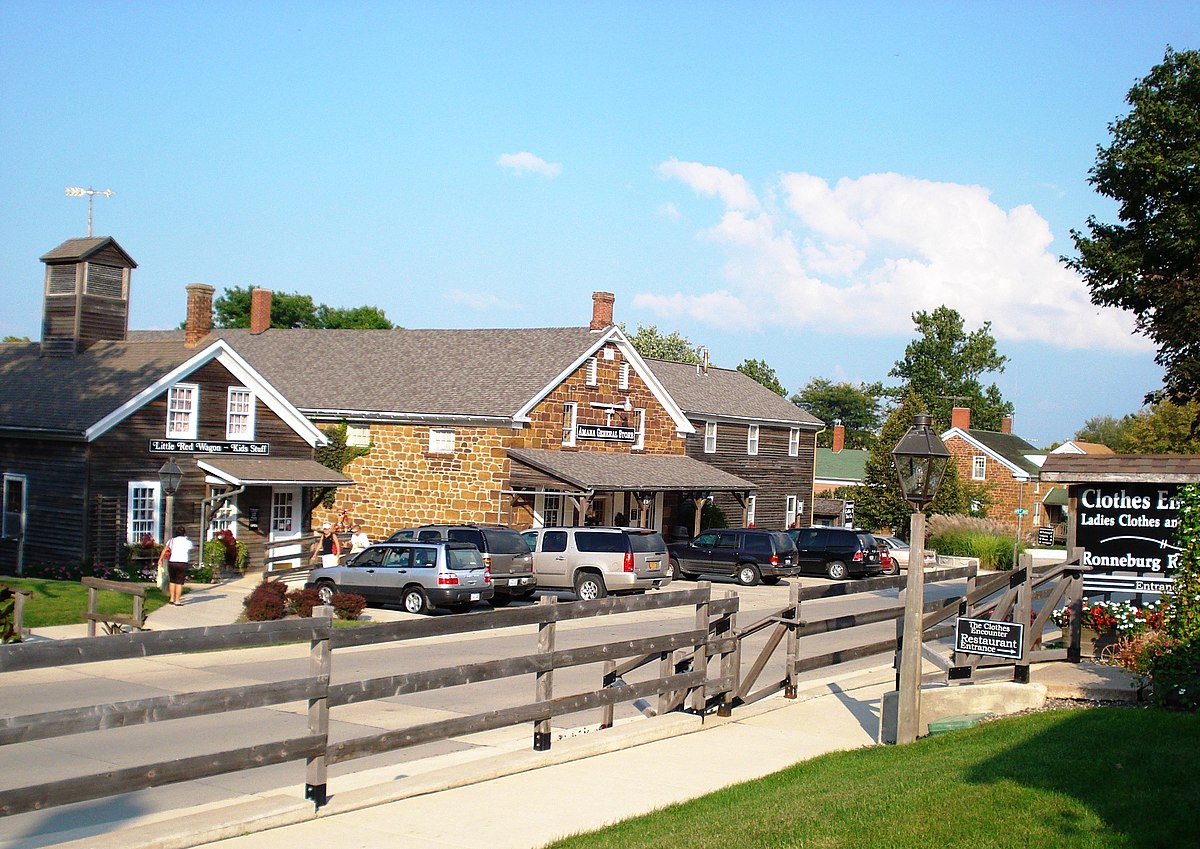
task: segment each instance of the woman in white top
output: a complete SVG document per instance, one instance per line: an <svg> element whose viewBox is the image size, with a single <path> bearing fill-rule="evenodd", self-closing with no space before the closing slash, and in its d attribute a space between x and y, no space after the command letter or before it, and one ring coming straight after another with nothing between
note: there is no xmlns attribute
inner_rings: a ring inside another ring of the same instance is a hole
<svg viewBox="0 0 1200 849"><path fill-rule="evenodd" d="M353 555L363 550L371 544L368 535L362 531L361 526L357 523L352 524L352 534L350 538L350 553Z"/></svg>
<svg viewBox="0 0 1200 849"><path fill-rule="evenodd" d="M169 578L169 600L172 605L182 605L182 590L187 577L191 551L194 545L186 535L186 530L184 526L176 526L174 530L175 536L167 542L160 557L160 564L165 561L167 565Z"/></svg>

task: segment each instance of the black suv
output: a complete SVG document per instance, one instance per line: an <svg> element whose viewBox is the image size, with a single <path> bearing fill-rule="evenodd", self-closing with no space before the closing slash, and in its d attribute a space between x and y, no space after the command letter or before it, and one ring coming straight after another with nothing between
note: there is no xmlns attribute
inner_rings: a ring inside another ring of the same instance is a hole
<svg viewBox="0 0 1200 849"><path fill-rule="evenodd" d="M494 593L490 601L494 607L506 606L515 598L529 599L535 592L537 585L530 548L523 537L516 530L500 525L430 525L399 530L389 537L388 542L426 542L443 540L473 544L482 553L484 562L490 569Z"/></svg>
<svg viewBox="0 0 1200 849"><path fill-rule="evenodd" d="M749 586L759 583L777 584L782 577L798 575L799 571L795 546L786 533L752 528L706 530L689 543L675 543L668 546L672 578L692 577L703 573L732 576L742 585Z"/></svg>
<svg viewBox="0 0 1200 849"><path fill-rule="evenodd" d="M823 574L833 579L843 579L852 574L869 575L881 574L883 568L878 545L874 537L867 531L841 527L810 527L787 530L787 534L795 543L798 553L800 571L804 573Z"/></svg>

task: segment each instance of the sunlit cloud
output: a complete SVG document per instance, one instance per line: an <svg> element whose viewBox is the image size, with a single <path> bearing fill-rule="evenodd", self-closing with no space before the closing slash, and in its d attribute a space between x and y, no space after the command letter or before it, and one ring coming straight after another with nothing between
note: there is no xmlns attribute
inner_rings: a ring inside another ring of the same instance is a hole
<svg viewBox="0 0 1200 849"><path fill-rule="evenodd" d="M657 216L667 220L675 222L681 220L681 214L677 206L673 203L663 203L658 206L655 211Z"/></svg>
<svg viewBox="0 0 1200 849"><path fill-rule="evenodd" d="M562 165L558 163L550 163L530 152L501 154L497 161L500 166L507 169L516 174L537 174L550 179L558 177L562 170Z"/></svg>
<svg viewBox="0 0 1200 849"><path fill-rule="evenodd" d="M1145 338L1132 335L1134 320L1124 311L1092 305L1085 282L1051 251L1053 237L1048 222L1029 204L1005 210L994 203L985 187L924 180L891 172L830 181L807 173L783 173L757 194L743 177L719 167L670 159L659 166L659 176L682 183L701 196L719 198L722 207L712 224L696 236L723 247L722 284L713 293L639 294L633 303L667 317L683 314L702 321L766 330L775 325L842 333L850 337L911 336L911 313L947 305L961 313L968 330L992 321L992 334L999 340L1043 342L1064 348L1150 349Z"/></svg>

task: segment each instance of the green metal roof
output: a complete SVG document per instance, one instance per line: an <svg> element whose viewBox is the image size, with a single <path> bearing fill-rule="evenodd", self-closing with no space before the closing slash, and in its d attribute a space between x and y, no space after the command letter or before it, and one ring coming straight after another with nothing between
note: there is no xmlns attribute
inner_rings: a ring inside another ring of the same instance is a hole
<svg viewBox="0 0 1200 849"><path fill-rule="evenodd" d="M845 449L835 453L831 448L817 448L815 459L815 478L819 480L833 480L859 482L864 478L866 460L869 454L868 450L854 449Z"/></svg>

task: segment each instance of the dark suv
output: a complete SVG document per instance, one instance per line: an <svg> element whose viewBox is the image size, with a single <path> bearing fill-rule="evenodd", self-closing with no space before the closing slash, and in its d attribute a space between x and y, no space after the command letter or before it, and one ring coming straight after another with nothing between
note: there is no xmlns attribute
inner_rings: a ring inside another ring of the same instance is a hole
<svg viewBox="0 0 1200 849"><path fill-rule="evenodd" d="M807 528L790 529L787 533L796 544L801 573L823 574L833 579L843 579L852 574L867 575L879 574L884 570L876 539L868 531L841 527L811 527Z"/></svg>
<svg viewBox="0 0 1200 849"><path fill-rule="evenodd" d="M494 593L490 600L492 605L498 607L506 606L515 598L529 599L535 592L537 585L530 548L520 533L503 525L430 525L399 530L389 537L388 542L416 541L426 542L443 540L473 544L481 552L484 562L490 569Z"/></svg>
<svg viewBox="0 0 1200 849"><path fill-rule="evenodd" d="M799 574L796 549L790 537L784 532L750 528L706 530L689 543L677 543L668 545L672 578L692 577L703 573L732 576L742 585L750 586L758 583L777 584L782 577Z"/></svg>

